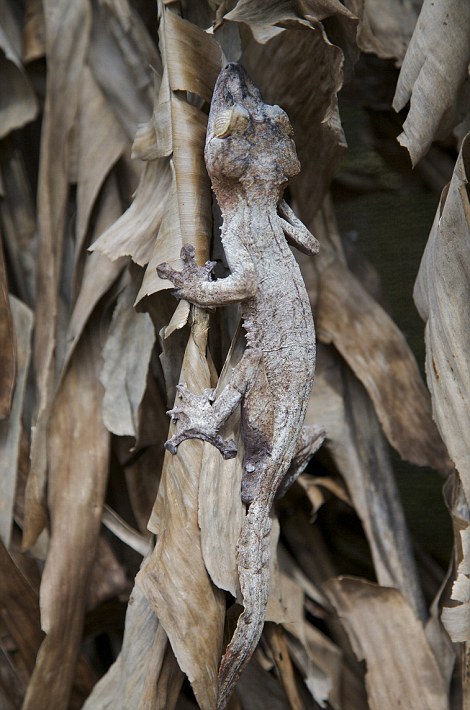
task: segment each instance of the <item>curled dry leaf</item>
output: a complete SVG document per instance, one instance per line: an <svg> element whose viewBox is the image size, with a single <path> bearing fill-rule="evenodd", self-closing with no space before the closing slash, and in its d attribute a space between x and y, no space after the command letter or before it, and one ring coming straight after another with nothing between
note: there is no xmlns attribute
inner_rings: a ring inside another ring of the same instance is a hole
<svg viewBox="0 0 470 710"><path fill-rule="evenodd" d="M401 64L404 57L417 21L420 2L415 0L356 0L346 0L345 4L359 19L357 39L358 45L363 52L372 53L383 59L394 58Z"/></svg>
<svg viewBox="0 0 470 710"><path fill-rule="evenodd" d="M260 0L238 0L236 6L224 16L224 19L235 22L244 22L249 26L257 42L263 44L281 33L285 27L300 26L311 28L312 24L333 16L342 16L352 20L352 13L338 0L308 0L304 3L299 4L293 0L284 1Z"/></svg>
<svg viewBox="0 0 470 710"><path fill-rule="evenodd" d="M426 152L434 139L441 133L447 134L459 120L455 113L457 95L468 73L470 58L470 48L468 40L470 32L470 4L464 0L424 0L419 17L400 72L393 103L395 110L399 111L410 101L409 112L398 140L409 152L414 166Z"/></svg>
<svg viewBox="0 0 470 710"><path fill-rule="evenodd" d="M434 418L452 459L460 475L467 500L470 500L470 451L467 433L467 426L470 415L470 379L467 356L470 348L470 339L468 325L470 318L470 213L467 172L470 161L470 137L463 143L450 185L444 192L423 256L415 286L414 297L417 308L426 324L425 330L427 382L431 395Z"/></svg>
<svg viewBox="0 0 470 710"><path fill-rule="evenodd" d="M450 184L443 194L421 263L414 294L416 305L425 322L426 362L427 383L431 393L434 418L460 477L466 501L460 507L468 506L470 498L470 451L467 432L470 409L470 380L467 355L470 345L468 326L470 315L470 210L467 175L470 162L470 139L468 136L463 143ZM451 596L459 604L443 610L443 621L454 642L468 640L470 628L469 602L470 598L470 528L466 527L461 533L462 556ZM456 518L457 505L452 515Z"/></svg>
<svg viewBox="0 0 470 710"><path fill-rule="evenodd" d="M222 639L225 611L225 595L212 584L204 563L201 547L201 537L198 522L199 484L203 451L203 443L197 440L187 440L180 445L177 457L166 451L161 481L155 506L154 520L158 520L158 539L154 550L137 576L137 580L168 636L179 665L189 678L200 707L208 710L216 705L218 668L222 647ZM181 372L181 379L194 393L210 385L210 374L206 359L208 316L198 309L193 309L193 321Z"/></svg>
<svg viewBox="0 0 470 710"><path fill-rule="evenodd" d="M139 411L146 388L149 364L155 341L154 328L150 316L146 313L137 313L132 307L136 293L134 286L130 283L121 293L115 309L105 345L103 349L103 366L100 376L100 380L104 388L103 409L103 420L109 431L117 435L137 437L139 426Z"/></svg>
<svg viewBox="0 0 470 710"><path fill-rule="evenodd" d="M278 103L287 113L294 129L296 146L302 169L301 174L292 181L291 189L295 197L301 218L308 224L319 207L346 146L337 106L337 94L343 83L343 53L341 48L330 42L324 28L317 20L328 16L331 22L338 22L338 12L343 23L355 28L355 22L351 14L339 2L313 3L312 13L300 13L292 7L286 12L287 3L241 3L225 17L247 23L259 43L273 37L264 45L251 40L244 49L242 60L255 82L259 86L266 103ZM280 29L286 20L285 16L289 16L288 29ZM257 28L264 28L262 33L257 32Z"/></svg>
<svg viewBox="0 0 470 710"><path fill-rule="evenodd" d="M401 707L448 710L448 687L441 674L439 666L426 639L422 625L416 618L411 608L398 590L378 586L360 579L341 577L327 583L326 588L330 598L347 632L357 658L367 663L366 684L370 710Z"/></svg>
<svg viewBox="0 0 470 710"><path fill-rule="evenodd" d="M14 297L10 297L10 301L14 331L12 340L16 353L17 374L15 390L11 409L8 418L0 423L0 538L7 549L9 548L13 518L22 431L23 431L22 417L26 382L29 366L31 351L31 334L33 323L33 317L31 311L23 304Z"/></svg>

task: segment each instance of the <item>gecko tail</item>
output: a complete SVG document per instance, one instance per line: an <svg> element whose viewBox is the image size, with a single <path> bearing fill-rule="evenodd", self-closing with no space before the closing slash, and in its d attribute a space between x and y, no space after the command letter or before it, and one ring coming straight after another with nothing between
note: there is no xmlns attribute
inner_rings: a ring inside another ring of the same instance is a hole
<svg viewBox="0 0 470 710"><path fill-rule="evenodd" d="M237 559L244 610L240 616L233 636L221 661L218 679L218 697L217 710L223 710L231 696L241 674L250 660L262 634L269 591L270 565L270 532L272 523L269 514L270 505L259 501L254 501L250 505L243 524L237 548Z"/></svg>

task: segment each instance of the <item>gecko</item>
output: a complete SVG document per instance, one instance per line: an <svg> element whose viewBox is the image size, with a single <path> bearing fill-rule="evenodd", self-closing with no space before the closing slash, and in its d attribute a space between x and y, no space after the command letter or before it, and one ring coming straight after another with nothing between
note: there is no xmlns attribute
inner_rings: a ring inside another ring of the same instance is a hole
<svg viewBox="0 0 470 710"><path fill-rule="evenodd" d="M315 361L315 331L309 299L300 271L289 244L308 254L316 254L320 246L317 240L296 216L282 196L288 180L301 171L288 115L278 106L264 103L259 90L240 64L231 62L222 69L216 82L209 114L204 155L207 169L223 219L221 237L230 274L223 278L213 279L214 262L197 265L194 246L186 245L181 249L182 271L177 271L164 262L157 267L158 276L173 282L175 296L200 307L212 308L240 301L246 346L243 356L232 372L228 383L218 395L211 389L195 395L182 384L178 385L179 404L168 413L176 423L176 433L164 444L174 455L180 443L189 438L199 438L215 445L226 459L236 455L235 444L220 437L219 429L237 406L241 403L241 430L244 446L241 498L246 505L246 513L237 546L237 566L244 609L220 664L218 682L218 710L225 707L243 670L252 656L262 632L269 592L271 511L274 502L296 478L323 441L324 433L321 427L311 427L308 431L303 426L314 375Z"/></svg>

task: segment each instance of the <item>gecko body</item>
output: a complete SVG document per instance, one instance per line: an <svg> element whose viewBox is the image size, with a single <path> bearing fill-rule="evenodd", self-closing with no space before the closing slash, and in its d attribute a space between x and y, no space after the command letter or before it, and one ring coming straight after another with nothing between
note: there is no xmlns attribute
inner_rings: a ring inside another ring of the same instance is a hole
<svg viewBox="0 0 470 710"><path fill-rule="evenodd" d="M303 424L313 381L315 362L315 331L308 297L299 268L286 240L308 254L317 254L319 244L281 198L287 181L300 171L290 121L282 109L264 103L258 89L239 64L230 63L221 71L215 87L209 116L205 152L206 164L223 217L222 240L230 275L223 279L211 280L212 262L199 267L194 260L194 248L185 245L182 250L183 271L179 272L162 263L158 268L159 275L172 281L176 288L175 295L201 307L212 307L240 301L247 346L243 357L232 373L229 383L216 398L209 390L197 396L180 385L181 404L169 413L177 422L177 433L165 444L173 453L185 438L199 438L212 442L227 459L236 453L233 443L224 441L217 431L237 405L241 402L241 425L245 451L241 495L247 510L237 548L237 562L244 608L220 666L218 708L224 708L241 673L251 656L262 632L269 589L271 509L275 499L293 481L323 440L323 431L318 427L306 434Z"/></svg>

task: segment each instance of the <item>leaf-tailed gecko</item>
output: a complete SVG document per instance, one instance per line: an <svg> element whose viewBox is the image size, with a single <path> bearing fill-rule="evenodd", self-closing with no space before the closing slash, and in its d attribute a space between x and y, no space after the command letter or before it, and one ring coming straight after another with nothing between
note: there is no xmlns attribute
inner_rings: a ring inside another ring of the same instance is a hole
<svg viewBox="0 0 470 710"><path fill-rule="evenodd" d="M240 64L230 63L221 72L216 83L210 110L205 149L205 161L223 217L222 240L231 275L214 281L211 274L214 264L196 265L193 246L184 246L181 253L184 268L180 273L164 263L157 268L158 274L174 283L176 296L201 307L214 307L240 301L247 346L240 363L234 368L228 385L215 398L212 389L197 395L178 385L181 405L168 412L177 423L176 433L165 445L173 454L184 439L197 438L210 441L227 459L237 454L233 442L222 440L218 430L240 402L242 434L245 448L241 496L247 510L237 547L237 563L244 608L220 666L218 708L225 706L242 671L250 659L262 633L269 589L271 509L274 501L293 481L323 441L323 430L314 427L306 434L303 424L313 381L315 362L315 332L309 300L299 268L287 242L308 254L316 254L320 245L281 197L286 184L300 169L289 119L281 108L263 103L260 92Z"/></svg>

